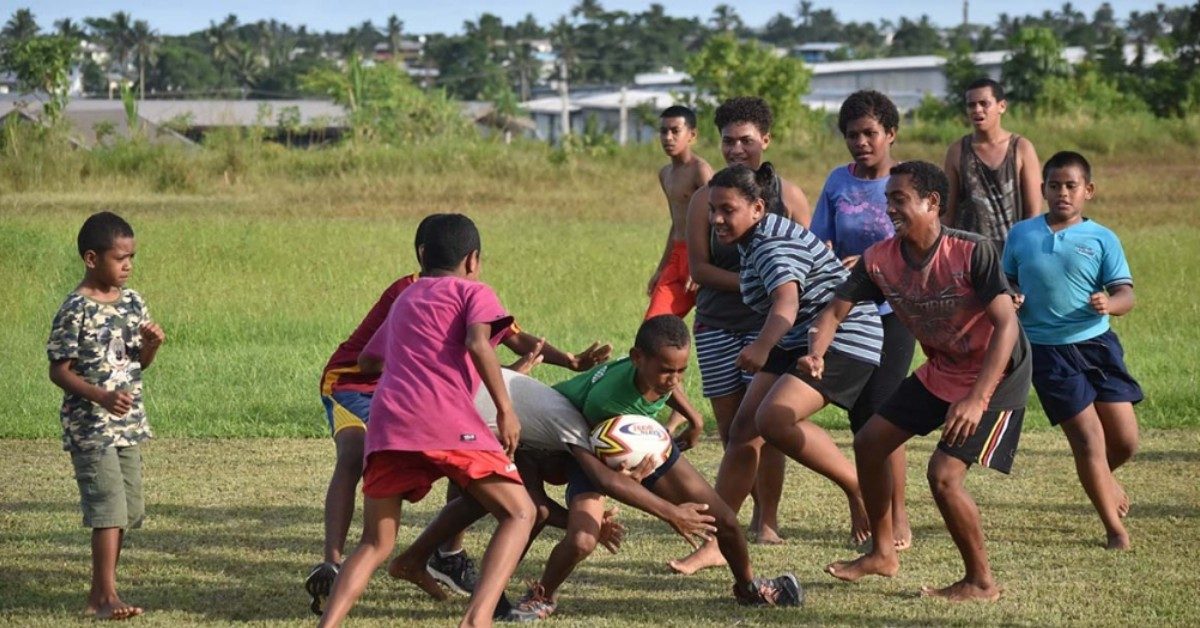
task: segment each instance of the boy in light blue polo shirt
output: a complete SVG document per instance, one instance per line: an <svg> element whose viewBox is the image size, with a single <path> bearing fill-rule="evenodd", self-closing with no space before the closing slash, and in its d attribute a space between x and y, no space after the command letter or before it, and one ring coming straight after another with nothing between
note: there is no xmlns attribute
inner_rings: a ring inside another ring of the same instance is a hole
<svg viewBox="0 0 1200 628"><path fill-rule="evenodd" d="M1121 520L1129 510L1129 499L1112 472L1131 458L1139 442L1133 405L1143 399L1142 391L1125 366L1121 344L1109 324L1109 317L1127 314L1134 306L1133 280L1119 240L1112 231L1083 216L1084 204L1093 197L1095 189L1088 160L1074 151L1055 154L1043 167L1043 195L1049 205L1048 213L1013 225L1003 256L1003 269L1024 299L1018 314L1032 346L1033 383L1051 425L1061 425L1071 446L1080 480L1106 528L1108 549L1129 549L1131 540Z"/></svg>

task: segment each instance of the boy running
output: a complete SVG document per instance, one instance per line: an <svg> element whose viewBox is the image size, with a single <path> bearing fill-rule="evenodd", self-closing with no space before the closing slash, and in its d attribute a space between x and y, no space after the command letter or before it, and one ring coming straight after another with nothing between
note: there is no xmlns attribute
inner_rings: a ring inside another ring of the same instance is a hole
<svg viewBox="0 0 1200 628"><path fill-rule="evenodd" d="M1135 300L1131 273L1119 239L1112 231L1083 216L1085 206L1095 193L1089 161L1076 152L1059 152L1045 164L1043 194L1050 207L1047 214L1015 225L1003 256L1004 271L1024 298L1018 314L1032 344L1033 384L1051 425L1061 425L1074 455L1077 473L1105 528L1108 549L1129 549L1130 537L1121 520L1128 510L1128 498L1112 473L1131 458L1138 446L1138 428L1133 406L1144 398L1141 388L1126 369L1122 345L1110 327L1109 318L1131 312Z"/></svg>
<svg viewBox="0 0 1200 628"><path fill-rule="evenodd" d="M659 171L659 182L667 201L671 220L666 246L659 264L648 285L650 303L644 319L664 314L673 314L683 318L695 304L695 285L690 278L686 241L686 219L688 203L696 190L704 186L712 175L712 169L706 161L691 151L696 138L696 115L687 107L677 105L666 108L660 116L660 142L664 151L672 161Z"/></svg>
<svg viewBox="0 0 1200 628"><path fill-rule="evenodd" d="M949 147L945 160L945 171L949 181L949 189L943 221L949 227L978 234L991 241L998 252L1002 250L1010 228L1016 222L1039 215L1041 205L1038 160L1035 149L1029 140L1004 129L1001 124L1007 105L1003 87L991 78L982 78L969 84L965 93L966 111L974 130Z"/></svg>
<svg viewBox="0 0 1200 628"><path fill-rule="evenodd" d="M690 342L686 325L679 317L664 315L643 321L628 357L599 367L555 386L587 420L590 427L616 415L633 414L655 417L665 405L684 415L693 425L692 436L703 421L682 393L681 380L687 366ZM773 579L754 579L746 542L735 515L674 445L666 461L641 482L643 486L672 504L708 504L707 514L714 516L717 540L734 576L733 594L740 605L791 606L803 604L803 592L794 576L788 573ZM594 484L579 466L571 472L567 492L570 515L565 538L553 548L542 575L510 615L517 620L544 619L556 609L558 589L578 563L594 551L604 512L603 489Z"/></svg>
<svg viewBox="0 0 1200 628"><path fill-rule="evenodd" d="M518 561L535 519L534 508L510 459L519 441L520 426L505 388L493 348L512 321L492 290L477 279L481 268L479 233L468 217L448 213L429 225L421 255L423 276L397 298L384 323L361 352L358 363L364 372L382 372L371 405L371 417L366 434L363 491L365 497L363 538L335 580L321 626L339 626L368 583L372 573L391 553L399 526L402 500L420 501L439 478L448 477L476 499L497 519L498 525L482 561L482 571L461 626L490 626L493 610ZM496 403L499 440L484 423L473 403L481 379Z"/></svg>
<svg viewBox="0 0 1200 628"><path fill-rule="evenodd" d="M125 287L132 270L136 244L131 226L116 214L103 212L89 216L78 233L77 246L86 269L83 279L62 304L54 318L47 346L50 380L64 391L60 413L63 448L70 453L80 494L84 526L91 528L92 576L85 614L101 620L124 620L144 613L142 608L123 602L116 591L116 570L126 530L141 527L145 510L142 489L142 460L139 444L152 437L144 408L142 372L150 366L166 336L153 320L141 295Z"/></svg>
<svg viewBox="0 0 1200 628"><path fill-rule="evenodd" d="M943 425L941 439L929 463L928 476L934 499L965 564L966 576L945 588L923 588L921 594L958 601L973 599L996 600L1000 594L989 567L978 509L964 485L967 470L975 462L1008 474L1015 456L1030 380L1029 346L1017 320L1013 300L994 248L980 236L944 228L938 218L949 184L944 174L933 164L913 160L892 167L887 187L888 210L897 235L869 247L816 323L810 351L799 364L816 378L826 375L825 354L834 338L833 331L857 301L885 299L920 343L928 361L906 380L854 437L855 458L874 539L893 539L891 508L892 479L887 457L916 434L925 435ZM867 555L827 565L826 571L837 578L851 582L869 575L895 576L899 568L897 550L893 543L875 542Z"/></svg>

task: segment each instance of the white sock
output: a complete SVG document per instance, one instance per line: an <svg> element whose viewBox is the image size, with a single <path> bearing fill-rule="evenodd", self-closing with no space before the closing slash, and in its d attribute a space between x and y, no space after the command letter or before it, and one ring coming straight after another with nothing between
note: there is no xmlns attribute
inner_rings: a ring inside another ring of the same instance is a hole
<svg viewBox="0 0 1200 628"><path fill-rule="evenodd" d="M463 548L457 550L452 552L444 552L439 548L437 551L437 555L442 558L446 557L460 554L464 551Z"/></svg>

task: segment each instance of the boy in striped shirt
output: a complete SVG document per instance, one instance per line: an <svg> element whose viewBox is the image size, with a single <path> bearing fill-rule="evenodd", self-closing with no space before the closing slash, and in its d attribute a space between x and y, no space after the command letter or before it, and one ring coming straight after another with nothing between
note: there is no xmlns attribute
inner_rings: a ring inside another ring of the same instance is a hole
<svg viewBox="0 0 1200 628"><path fill-rule="evenodd" d="M816 321L810 351L799 364L817 378L826 372L824 353L831 345L834 329L858 301L886 299L904 325L913 332L928 359L879 409L855 436L856 461L872 530L875 539L892 539L890 453L917 434L925 435L942 426L942 436L929 464L928 476L935 501L965 563L966 576L945 588L922 587L921 595L958 601L998 599L1000 592L990 570L978 509L964 485L967 470L975 462L1008 474L1015 456L1031 378L1030 348L1016 317L1013 296L994 246L980 236L943 227L938 219L949 186L946 176L937 166L924 162L905 162L892 168L886 190L889 214L897 235L868 247L830 305ZM875 543L870 552L854 560L834 562L825 569L836 578L852 582L868 575L894 576L900 567L893 543Z"/></svg>

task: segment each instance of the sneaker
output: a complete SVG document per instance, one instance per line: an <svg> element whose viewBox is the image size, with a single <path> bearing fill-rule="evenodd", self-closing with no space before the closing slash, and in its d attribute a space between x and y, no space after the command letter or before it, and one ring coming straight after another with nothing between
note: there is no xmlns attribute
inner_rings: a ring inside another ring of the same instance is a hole
<svg viewBox="0 0 1200 628"><path fill-rule="evenodd" d="M323 615L323 606L331 591L332 585L340 570L340 566L334 563L323 562L313 567L305 581L305 589L312 598L310 609L317 615Z"/></svg>
<svg viewBox="0 0 1200 628"><path fill-rule="evenodd" d="M545 593L543 586L539 583L534 583L528 591L512 609L507 618L508 621L523 622L528 622L546 619L556 610L556 604Z"/></svg>
<svg viewBox="0 0 1200 628"><path fill-rule="evenodd" d="M744 588L734 584L734 594L739 604L757 606L802 606L805 600L805 594L796 577L788 572L776 578L769 579L764 578L756 579Z"/></svg>
<svg viewBox="0 0 1200 628"><path fill-rule="evenodd" d="M454 592L460 595L471 595L479 578L473 561L464 550L444 557L437 552L427 561L426 569L435 579Z"/></svg>
<svg viewBox="0 0 1200 628"><path fill-rule="evenodd" d="M492 618L496 621L507 621L513 607L505 592L502 593L493 612Z"/></svg>

